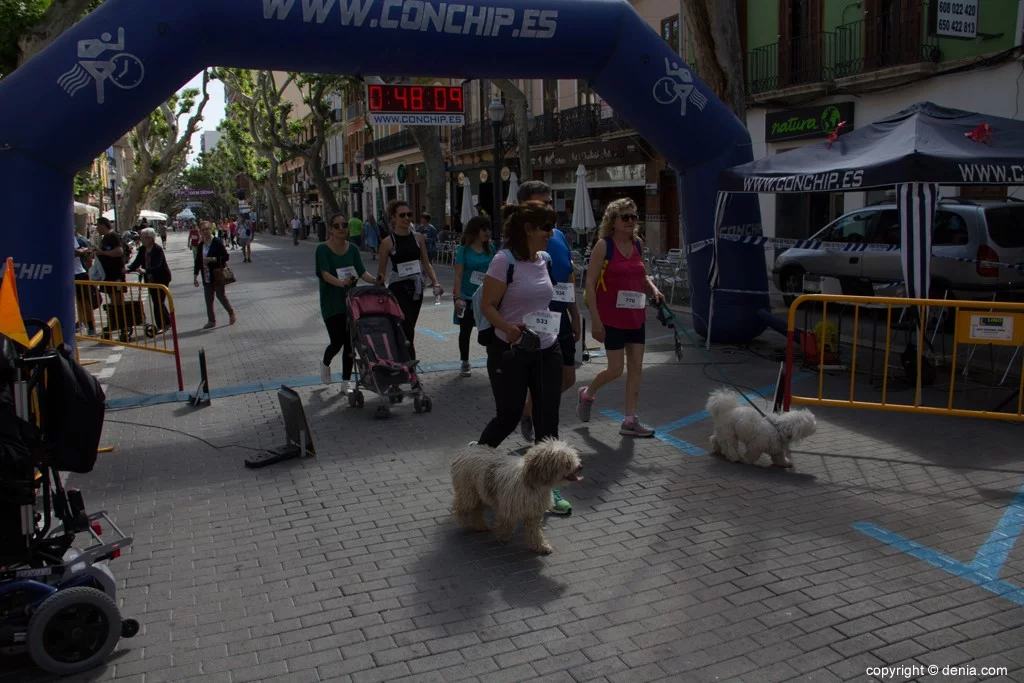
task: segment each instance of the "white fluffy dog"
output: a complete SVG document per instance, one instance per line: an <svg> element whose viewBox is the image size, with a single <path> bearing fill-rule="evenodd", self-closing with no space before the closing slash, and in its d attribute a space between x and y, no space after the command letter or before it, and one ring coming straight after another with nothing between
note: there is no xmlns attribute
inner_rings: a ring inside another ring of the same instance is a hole
<svg viewBox="0 0 1024 683"><path fill-rule="evenodd" d="M542 533L541 525L545 513L552 505L552 489L567 481L579 481L582 465L578 452L563 440L547 439L531 447L523 458L500 454L485 446L473 445L464 449L454 458L451 468L454 495L452 510L459 528L483 531L488 530L483 513L487 507L495 509L494 535L503 543L512 535L519 520L525 523L526 544L532 550L546 555L554 550Z"/></svg>
<svg viewBox="0 0 1024 683"><path fill-rule="evenodd" d="M816 422L812 413L804 409L779 414L773 412L764 417L748 405L740 405L740 395L730 390L720 389L712 392L707 402L706 408L714 423L714 432L710 439L712 451L721 454L731 462L756 463L763 453L768 453L774 466L789 468L793 466L790 457L790 445L812 435L816 430Z"/></svg>

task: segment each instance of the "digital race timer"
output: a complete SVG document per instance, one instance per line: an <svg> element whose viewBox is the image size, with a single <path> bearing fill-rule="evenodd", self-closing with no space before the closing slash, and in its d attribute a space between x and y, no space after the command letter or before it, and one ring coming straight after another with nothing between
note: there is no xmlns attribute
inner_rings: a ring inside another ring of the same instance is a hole
<svg viewBox="0 0 1024 683"><path fill-rule="evenodd" d="M431 125L462 125L464 121L464 100L462 86L432 86L410 85L372 84L367 87L368 110L373 124Z"/></svg>

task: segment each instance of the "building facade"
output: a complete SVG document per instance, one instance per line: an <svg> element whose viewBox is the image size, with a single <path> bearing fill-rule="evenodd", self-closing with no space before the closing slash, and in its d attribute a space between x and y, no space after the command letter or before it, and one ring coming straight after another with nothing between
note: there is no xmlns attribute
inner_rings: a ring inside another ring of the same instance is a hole
<svg viewBox="0 0 1024 683"><path fill-rule="evenodd" d="M920 101L1014 119L1024 111L1024 66L1020 53L1024 4L1021 0L975 0L956 3L959 21L940 16L938 0L865 0L853 3L842 0L748 0L740 5L744 13L745 75L748 95L747 123L752 139L755 160L822 141L841 120L845 130L852 130L898 112ZM827 194L761 195L760 202L765 235L798 238L809 236L843 213L894 196L891 188L861 192ZM945 195L1006 198L1006 187L942 188Z"/></svg>

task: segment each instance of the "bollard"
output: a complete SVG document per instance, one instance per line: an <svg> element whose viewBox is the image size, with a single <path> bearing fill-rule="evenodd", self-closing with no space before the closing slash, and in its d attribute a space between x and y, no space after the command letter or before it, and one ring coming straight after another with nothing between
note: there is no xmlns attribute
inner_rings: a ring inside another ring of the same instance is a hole
<svg viewBox="0 0 1024 683"><path fill-rule="evenodd" d="M211 405L211 400L205 353L205 348L202 348L199 353L200 380L195 392L189 398L189 403L194 407L202 407Z"/></svg>

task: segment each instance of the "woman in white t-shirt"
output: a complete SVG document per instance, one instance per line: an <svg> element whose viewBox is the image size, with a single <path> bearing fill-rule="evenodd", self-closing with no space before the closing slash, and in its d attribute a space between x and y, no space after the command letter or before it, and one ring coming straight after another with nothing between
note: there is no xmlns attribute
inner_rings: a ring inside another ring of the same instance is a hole
<svg viewBox="0 0 1024 683"><path fill-rule="evenodd" d="M488 267L481 297L481 313L491 323L494 334L487 347L487 368L496 406L496 415L485 428L479 440L479 444L496 447L518 427L528 390L534 398L535 438L537 442L547 437L557 437L561 387L562 357L557 339L561 315L548 310L554 293L549 257L544 250L553 230L556 214L548 205L538 201L529 201L518 205L505 207L504 233L506 248L497 253Z"/></svg>

